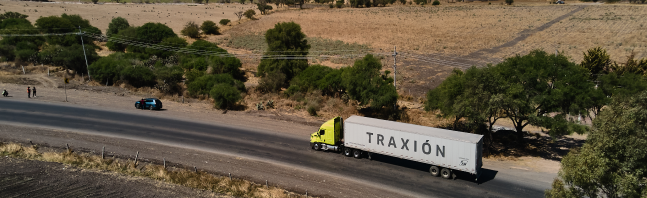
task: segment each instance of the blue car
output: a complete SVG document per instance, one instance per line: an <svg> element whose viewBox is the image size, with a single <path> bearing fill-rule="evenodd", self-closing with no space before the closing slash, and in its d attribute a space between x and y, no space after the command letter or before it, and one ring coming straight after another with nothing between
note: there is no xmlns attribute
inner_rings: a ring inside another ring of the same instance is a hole
<svg viewBox="0 0 647 198"><path fill-rule="evenodd" d="M144 98L145 102L143 108L146 109L155 110L159 110L163 108L162 103L159 99L155 98ZM138 109L142 109L141 102L140 101L135 101L135 107Z"/></svg>

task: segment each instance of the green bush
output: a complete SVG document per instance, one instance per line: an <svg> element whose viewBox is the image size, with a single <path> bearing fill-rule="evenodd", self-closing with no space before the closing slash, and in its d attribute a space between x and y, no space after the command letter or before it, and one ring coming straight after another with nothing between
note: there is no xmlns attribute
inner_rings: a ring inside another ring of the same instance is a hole
<svg viewBox="0 0 647 198"><path fill-rule="evenodd" d="M514 1L515 0L505 0L505 3L508 5L512 5Z"/></svg>
<svg viewBox="0 0 647 198"><path fill-rule="evenodd" d="M112 36L123 39L129 39L127 40L133 39L137 37L137 27L128 27L123 29L119 30L117 34L112 34ZM128 46L128 45L111 41L108 41L106 44L109 50L119 52L125 52L125 51Z"/></svg>
<svg viewBox="0 0 647 198"><path fill-rule="evenodd" d="M355 62L353 66L343 71L342 76L342 83L351 99L356 100L362 104L370 104L370 107L376 109L382 108L383 106L390 107L394 105L398 97L398 95L392 83L393 79L388 76L388 71L383 75L379 74L382 67L379 59L370 54L368 54L362 59Z"/></svg>
<svg viewBox="0 0 647 198"><path fill-rule="evenodd" d="M182 48L186 47L188 44L186 40L182 38L176 37L170 37L163 39L159 44L159 45L166 46L169 48L173 47ZM154 55L160 58L165 58L170 56L176 54L176 52L151 48L146 48L144 52L150 55Z"/></svg>
<svg viewBox="0 0 647 198"><path fill-rule="evenodd" d="M15 26L26 26L33 27L33 26L29 20L22 18L12 18L3 20L2 21L0 24L0 29L3 29Z"/></svg>
<svg viewBox="0 0 647 198"><path fill-rule="evenodd" d="M434 5L440 5L440 2L438 0L434 0L432 4L432 5L436 6Z"/></svg>
<svg viewBox="0 0 647 198"><path fill-rule="evenodd" d="M254 10L250 9L246 11L245 11L243 15L247 18L251 20L254 20L255 19L254 16L256 14Z"/></svg>
<svg viewBox="0 0 647 198"><path fill-rule="evenodd" d="M279 56L288 57L285 59L262 59L257 71L260 76L264 76L270 73L279 72L285 75L285 82L280 84L285 85L296 75L308 67L307 59L291 58L292 57L302 57L308 55L308 51L311 47L306 39L306 35L301 31L301 27L297 24L293 22L283 22L275 25L273 29L266 30L265 38L268 48L264 55L271 56Z"/></svg>
<svg viewBox="0 0 647 198"><path fill-rule="evenodd" d="M228 84L222 83L220 83L213 86L209 93L210 95L214 100L214 107L220 109L229 109L233 107L236 103L242 99L242 97L239 91L234 87Z"/></svg>
<svg viewBox="0 0 647 198"><path fill-rule="evenodd" d="M406 5L407 1L408 0L399 0L400 3L404 5Z"/></svg>
<svg viewBox="0 0 647 198"><path fill-rule="evenodd" d="M140 27L136 28L136 36L139 41L141 41L154 44L158 44L166 38L173 37L179 37L173 31L172 29L165 25L160 23L155 23L149 22ZM143 53L145 52L145 48L137 46L130 45L126 48L130 52L138 52Z"/></svg>
<svg viewBox="0 0 647 198"><path fill-rule="evenodd" d="M149 68L141 66L129 66L122 70L121 74L120 79L126 81L131 85L135 87L150 87L154 86L157 82L156 83L156 78L154 74Z"/></svg>
<svg viewBox="0 0 647 198"><path fill-rule="evenodd" d="M191 96L195 96L203 94L209 94L209 92L214 85L223 83L237 88L238 90L242 91L246 90L245 86L240 81L236 80L228 74L216 74L214 75L206 75L198 77L189 83L187 85L187 90Z"/></svg>
<svg viewBox="0 0 647 198"><path fill-rule="evenodd" d="M217 35L221 33L219 33L219 29L217 26L215 22L208 20L206 21L204 21L200 28L203 32L205 34L213 35Z"/></svg>
<svg viewBox="0 0 647 198"><path fill-rule="evenodd" d="M4 14L0 14L0 21L2 20L16 18L20 18L25 19L29 16L22 14L21 14L17 12L5 12Z"/></svg>
<svg viewBox="0 0 647 198"><path fill-rule="evenodd" d="M319 65L314 65L309 67L300 73L296 77L292 79L290 83L291 85L287 91L290 96L294 91L305 92L319 88L320 84L322 84L326 75L334 70L330 67Z"/></svg>
<svg viewBox="0 0 647 198"><path fill-rule="evenodd" d="M41 17L37 19L35 25L37 28L42 30L42 33L68 33L72 30L78 31L79 25L83 31L97 34L101 34L101 31L97 28L90 25L89 21L82 18L78 15L72 15L62 14L61 17L55 16L45 17ZM77 35L67 35L63 36L59 35L46 36L47 43L51 45L55 45L70 46L81 43L81 38ZM90 45L95 46L94 42L95 40L94 38L85 36L83 39L83 43L86 45Z"/></svg>
<svg viewBox="0 0 647 198"><path fill-rule="evenodd" d="M87 60L87 63L92 63L99 58L98 54L96 52L95 47L91 46L85 46L85 57L84 54L83 48L80 44L76 44L68 47L63 47L61 46L55 49L59 52L53 53L52 62L55 65L64 66L75 71L82 73L87 73L86 56Z"/></svg>
<svg viewBox="0 0 647 198"><path fill-rule="evenodd" d="M206 71L209 66L209 63L205 57L204 57L185 56L180 59L180 66L185 69L190 70Z"/></svg>
<svg viewBox="0 0 647 198"><path fill-rule="evenodd" d="M116 59L112 57L103 57L89 65L89 69L92 77L94 81L100 82L103 85L106 81L109 84L114 84L114 82L120 79L120 74L123 69L127 67L132 67L129 61L122 59Z"/></svg>
<svg viewBox="0 0 647 198"><path fill-rule="evenodd" d="M230 23L231 21L228 19L221 19L219 22L219 24L224 25L226 25Z"/></svg>
<svg viewBox="0 0 647 198"><path fill-rule="evenodd" d="M109 37L114 34L117 34L122 30L130 27L130 25L126 19L121 17L117 17L112 19L107 31L106 30L106 35Z"/></svg>
<svg viewBox="0 0 647 198"><path fill-rule="evenodd" d="M0 45L0 58L1 58L5 61L14 61L15 59L15 46L9 45Z"/></svg>
<svg viewBox="0 0 647 198"><path fill-rule="evenodd" d="M200 28L199 27L195 22L191 21L190 21L186 23L184 27L181 31L181 34L188 37L193 38L199 38L200 36L200 31L199 33Z"/></svg>
<svg viewBox="0 0 647 198"><path fill-rule="evenodd" d="M344 1L342 0L340 1L336 1L335 6L335 7L340 8L342 8L344 4Z"/></svg>

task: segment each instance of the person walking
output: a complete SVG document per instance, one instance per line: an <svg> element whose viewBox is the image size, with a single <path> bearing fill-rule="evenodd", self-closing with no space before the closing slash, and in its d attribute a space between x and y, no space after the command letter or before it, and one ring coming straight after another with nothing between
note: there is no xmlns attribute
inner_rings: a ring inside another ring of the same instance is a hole
<svg viewBox="0 0 647 198"><path fill-rule="evenodd" d="M28 92L28 98L31 98L31 89L29 86L27 90Z"/></svg>
<svg viewBox="0 0 647 198"><path fill-rule="evenodd" d="M6 97L8 96L8 92L5 90L3 90L2 94L5 98Z"/></svg>
<svg viewBox="0 0 647 198"><path fill-rule="evenodd" d="M34 97L36 97L36 87L33 87L32 90L33 94L31 95Z"/></svg>

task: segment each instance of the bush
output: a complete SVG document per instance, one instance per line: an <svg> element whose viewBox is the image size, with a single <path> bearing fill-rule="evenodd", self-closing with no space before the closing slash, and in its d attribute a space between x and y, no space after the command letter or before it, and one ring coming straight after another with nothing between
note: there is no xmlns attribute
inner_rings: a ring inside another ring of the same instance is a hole
<svg viewBox="0 0 647 198"><path fill-rule="evenodd" d="M118 34L118 32L122 30L130 27L130 26L127 20L121 17L113 18L106 33L107 36L110 36L114 34Z"/></svg>
<svg viewBox="0 0 647 198"><path fill-rule="evenodd" d="M438 0L434 0L432 4L433 5L440 5L440 2Z"/></svg>
<svg viewBox="0 0 647 198"><path fill-rule="evenodd" d="M335 6L338 8L342 8L344 4L344 1L336 1Z"/></svg>
<svg viewBox="0 0 647 198"><path fill-rule="evenodd" d="M119 80L120 74L123 69L127 67L132 67L130 63L126 60L120 59L116 59L112 57L103 57L89 65L89 69L93 79L98 82L102 84L106 82L109 84L114 84L115 81Z"/></svg>
<svg viewBox="0 0 647 198"><path fill-rule="evenodd" d="M254 10L250 9L246 11L245 10L244 15L245 17L251 20L254 20L255 19L254 16L256 14Z"/></svg>
<svg viewBox="0 0 647 198"><path fill-rule="evenodd" d="M334 6L331 2L331 4L329 4L329 8L334 8Z"/></svg>
<svg viewBox="0 0 647 198"><path fill-rule="evenodd" d="M406 5L407 1L408 0L399 0L400 3L404 5Z"/></svg>
<svg viewBox="0 0 647 198"><path fill-rule="evenodd" d="M214 107L220 109L229 109L233 107L236 103L242 99L240 92L234 87L228 84L223 83L219 83L214 86L209 92L210 96L214 99Z"/></svg>
<svg viewBox="0 0 647 198"><path fill-rule="evenodd" d="M273 56L302 57L307 55L310 48L311 47L306 39L306 35L301 31L301 27L297 24L293 22L277 23L274 28L266 31L265 38L267 44L268 42L268 48L264 55ZM285 82L280 84L285 85L300 72L304 70L308 67L308 63L306 59L289 59L262 59L257 71L260 76L264 76L270 73L279 72L285 75Z"/></svg>
<svg viewBox="0 0 647 198"><path fill-rule="evenodd" d="M512 5L514 1L515 0L505 0L505 3L508 5Z"/></svg>
<svg viewBox="0 0 647 198"><path fill-rule="evenodd" d="M204 21L200 28L203 32L205 34L214 35L221 34L219 33L219 29L217 26L215 22L208 20L206 21Z"/></svg>
<svg viewBox="0 0 647 198"><path fill-rule="evenodd" d="M186 23L183 30L181 30L181 34L185 36L187 36L191 38L199 38L200 36L200 31L199 33L200 28L199 27L195 22L191 21L190 21Z"/></svg>
<svg viewBox="0 0 647 198"><path fill-rule="evenodd" d="M285 83L286 75L282 73L277 71L278 72L273 72L268 74L264 77L261 78L259 84L257 88L259 91L264 93L277 92L281 90Z"/></svg>
<svg viewBox="0 0 647 198"><path fill-rule="evenodd" d="M86 56L84 56L83 48L80 44L76 44L68 47L57 46L53 47L59 52L50 53L54 55L51 62L55 64L53 65L65 66L69 69L77 71L81 73L87 73ZM92 63L99 58L93 46L85 46L85 52L87 56L87 62Z"/></svg>
<svg viewBox="0 0 647 198"><path fill-rule="evenodd" d="M414 3L418 5L424 5L426 2L426 0L414 0Z"/></svg>
<svg viewBox="0 0 647 198"><path fill-rule="evenodd" d="M137 36L137 28L135 27L127 27L127 28L119 30L115 37L125 39L129 39L136 38ZM125 52L126 49L128 45L111 41L108 41L106 44L109 50L119 52Z"/></svg>
<svg viewBox="0 0 647 198"><path fill-rule="evenodd" d="M221 19L219 22L219 24L224 25L226 25L230 23L231 21L228 19Z"/></svg>
<svg viewBox="0 0 647 198"><path fill-rule="evenodd" d="M123 70L121 72L121 78L119 79L127 81L130 85L131 85L138 88L141 87L150 87L154 86L157 82L156 83L156 78L154 74L149 68L141 66L135 66L133 67L127 67Z"/></svg>
<svg viewBox="0 0 647 198"><path fill-rule="evenodd" d="M244 85L240 81L236 80L228 74L216 74L214 75L205 75L197 78L187 84L187 90L191 96L195 96L203 94L209 94L211 88L217 84L223 83L235 87L241 91L245 91L246 89Z"/></svg>
<svg viewBox="0 0 647 198"><path fill-rule="evenodd" d="M143 41L154 44L158 44L166 38L173 37L179 37L173 31L172 29L165 25L160 23L155 23L149 22L140 27L136 28L136 36L138 40ZM145 52L145 49L143 47L135 46L130 46L126 47L129 52Z"/></svg>
<svg viewBox="0 0 647 198"><path fill-rule="evenodd" d="M164 39L158 44L165 46L182 48L187 46L188 44L186 40L182 38L176 37L169 37ZM146 48L145 51L147 54L154 55L160 58L165 58L173 55L177 53L176 52L163 50L159 50L154 48Z"/></svg>
<svg viewBox="0 0 647 198"><path fill-rule="evenodd" d="M98 1L99 0L91 0L95 5Z"/></svg>
<svg viewBox="0 0 647 198"><path fill-rule="evenodd" d="M379 60L370 54L355 62L353 66L345 70L342 74L342 81L343 85L347 90L349 96L363 105L370 104L371 108L378 109L384 107L382 106L390 107L394 105L398 97L396 90L392 83L393 79L388 76L388 71L383 75L379 74L382 66Z"/></svg>
<svg viewBox="0 0 647 198"><path fill-rule="evenodd" d="M316 116L317 114L317 108L313 105L309 105L307 108L307 112L312 116Z"/></svg>

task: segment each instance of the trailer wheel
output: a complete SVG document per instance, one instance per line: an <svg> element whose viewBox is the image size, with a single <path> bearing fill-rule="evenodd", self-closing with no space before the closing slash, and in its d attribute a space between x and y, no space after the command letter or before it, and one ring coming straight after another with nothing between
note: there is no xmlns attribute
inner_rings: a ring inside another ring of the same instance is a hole
<svg viewBox="0 0 647 198"><path fill-rule="evenodd" d="M431 166L429 171L432 176L436 177L440 176L440 169L436 166Z"/></svg>
<svg viewBox="0 0 647 198"><path fill-rule="evenodd" d="M445 179L450 179L450 178L452 174L451 170L446 168L443 168L440 173L441 173L441 177Z"/></svg>
<svg viewBox="0 0 647 198"><path fill-rule="evenodd" d="M348 157L352 155L352 149L347 147L345 149L344 147L343 154L344 155Z"/></svg>
<svg viewBox="0 0 647 198"><path fill-rule="evenodd" d="M315 151L317 151L321 150L321 145L319 143L315 143L313 147Z"/></svg>
<svg viewBox="0 0 647 198"><path fill-rule="evenodd" d="M362 151L358 149L354 149L356 150L353 150L353 156L358 159L362 158L361 157Z"/></svg>

